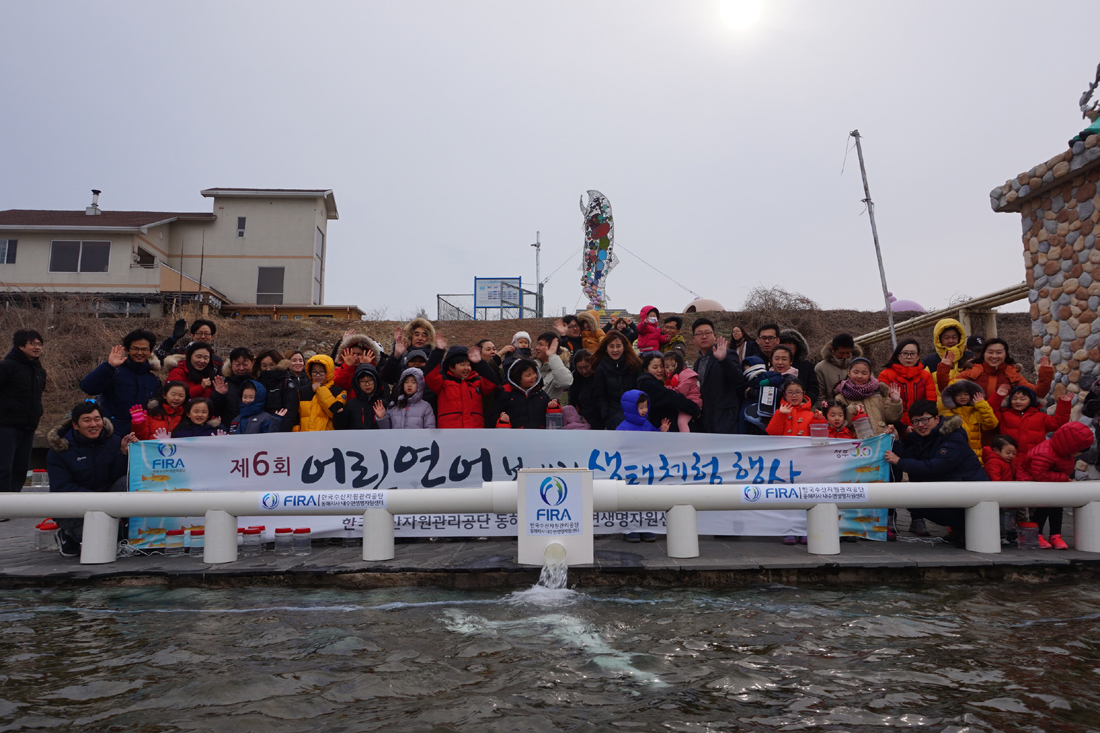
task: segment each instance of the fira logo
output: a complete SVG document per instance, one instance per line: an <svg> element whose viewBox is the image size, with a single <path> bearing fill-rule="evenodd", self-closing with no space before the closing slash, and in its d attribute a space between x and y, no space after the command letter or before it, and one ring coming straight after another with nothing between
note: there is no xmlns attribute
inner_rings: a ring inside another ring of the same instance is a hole
<svg viewBox="0 0 1100 733"><path fill-rule="evenodd" d="M540 485L540 496L542 501L549 506L554 507L561 505L565 500L568 494L568 490L565 483L561 478L554 476L544 478Z"/></svg>
<svg viewBox="0 0 1100 733"><path fill-rule="evenodd" d="M171 458L177 453L177 446L169 443L160 443L157 447L159 454L164 458Z"/></svg>
<svg viewBox="0 0 1100 733"><path fill-rule="evenodd" d="M266 509L270 510L278 508L279 503L279 494L271 492L264 495L261 500L261 505Z"/></svg>
<svg viewBox="0 0 1100 733"><path fill-rule="evenodd" d="M289 495L283 498L282 505L285 507L315 507L318 505L316 497L312 495Z"/></svg>
<svg viewBox="0 0 1100 733"><path fill-rule="evenodd" d="M749 485L751 486L745 486L743 490L743 495L746 501L751 502L755 502L760 499L761 493L758 487Z"/></svg>
<svg viewBox="0 0 1100 733"><path fill-rule="evenodd" d="M791 487L770 487L765 489L765 499L793 499L797 500L801 498L797 488Z"/></svg>
<svg viewBox="0 0 1100 733"><path fill-rule="evenodd" d="M155 470L182 469L186 468L182 459L165 458L163 459L156 459L152 461L152 468Z"/></svg>

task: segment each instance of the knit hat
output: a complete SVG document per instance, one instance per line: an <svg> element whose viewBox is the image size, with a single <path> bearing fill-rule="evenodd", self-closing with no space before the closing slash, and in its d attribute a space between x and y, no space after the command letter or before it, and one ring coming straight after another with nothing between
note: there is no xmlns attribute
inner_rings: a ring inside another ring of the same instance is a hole
<svg viewBox="0 0 1100 733"><path fill-rule="evenodd" d="M518 339L523 338L527 340L529 345L531 344L531 339L527 331L521 331L514 334L511 343L514 347L518 347L517 343Z"/></svg>

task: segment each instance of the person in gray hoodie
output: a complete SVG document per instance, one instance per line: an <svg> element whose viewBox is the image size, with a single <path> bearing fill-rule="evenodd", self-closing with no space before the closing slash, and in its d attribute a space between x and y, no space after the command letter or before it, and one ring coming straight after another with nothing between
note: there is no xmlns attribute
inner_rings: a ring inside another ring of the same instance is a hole
<svg viewBox="0 0 1100 733"><path fill-rule="evenodd" d="M382 429L432 429L436 427L435 415L431 406L423 399L426 388L423 373L419 368L411 367L403 371L395 387L397 396L386 412L385 416L377 420L377 426Z"/></svg>

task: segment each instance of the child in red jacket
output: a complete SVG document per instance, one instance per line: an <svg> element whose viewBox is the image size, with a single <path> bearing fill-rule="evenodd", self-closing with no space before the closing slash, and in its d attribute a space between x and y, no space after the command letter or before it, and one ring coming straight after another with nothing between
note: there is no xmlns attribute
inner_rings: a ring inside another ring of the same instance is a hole
<svg viewBox="0 0 1100 733"><path fill-rule="evenodd" d="M641 353L660 350L660 347L669 341L669 337L663 333L659 320L661 315L658 310L651 306L646 306L641 309L639 321L637 328L638 336L636 340L637 350Z"/></svg>
<svg viewBox="0 0 1100 733"><path fill-rule="evenodd" d="M169 381L164 385L159 396L157 405L150 401L150 408L149 412L141 411L145 418L140 423L135 419L132 423L132 431L139 440L167 439L183 418L183 406L187 399L187 387L183 382L175 381ZM159 430L164 430L160 437L156 434ZM132 409L131 414L136 417Z"/></svg>
<svg viewBox="0 0 1100 733"><path fill-rule="evenodd" d="M1022 481L1055 482L1069 482L1075 467L1076 457L1091 447L1094 437L1092 431L1081 422L1071 422L1058 428L1052 437L1034 448L1016 465L1016 479ZM1061 537L1062 507L1041 507L1031 509L1031 518L1039 527L1041 548L1069 549ZM1050 525L1049 542L1041 537L1041 533L1044 525L1049 519Z"/></svg>
<svg viewBox="0 0 1100 733"><path fill-rule="evenodd" d="M833 400L821 402L821 412L824 416L828 425L829 435L830 438L848 439L855 439L855 435L853 431L847 424L847 416L844 406Z"/></svg>
<svg viewBox="0 0 1100 733"><path fill-rule="evenodd" d="M826 421L822 414L814 409L813 404L805 394L805 389L803 384L800 380L792 378L784 381L781 403L779 408L773 415L765 431L771 436L810 436L810 424Z"/></svg>
<svg viewBox="0 0 1100 733"><path fill-rule="evenodd" d="M999 432L1015 439L1017 446L1017 460L1021 460L1035 447L1043 442L1048 434L1069 422L1071 414L1072 394L1067 394L1058 400L1054 415L1049 415L1038 406L1038 399L1034 391L1026 386L1018 386L1009 390L1007 385L1002 385L999 389L999 397L990 400L999 421Z"/></svg>
<svg viewBox="0 0 1100 733"><path fill-rule="evenodd" d="M481 358L480 350L477 346L470 350L462 346L455 346L448 349L446 340L441 336L436 337L437 348L432 352L426 365L425 383L437 396L437 412L436 427L442 429L467 428L485 428L482 397L493 393L497 386L494 372Z"/></svg>
<svg viewBox="0 0 1100 733"><path fill-rule="evenodd" d="M1017 455L1017 441L1010 436L1002 434L995 437L990 446L983 446L983 461L986 472L991 481L1015 481L1015 470L1012 463Z"/></svg>

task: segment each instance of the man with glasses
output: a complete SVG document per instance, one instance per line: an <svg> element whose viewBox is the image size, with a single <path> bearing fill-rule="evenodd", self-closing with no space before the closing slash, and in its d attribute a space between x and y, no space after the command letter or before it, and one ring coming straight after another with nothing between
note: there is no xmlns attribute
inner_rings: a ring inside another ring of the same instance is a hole
<svg viewBox="0 0 1100 733"><path fill-rule="evenodd" d="M91 396L98 396L103 415L109 419L117 435L125 435L131 433L131 418L130 409L135 406L145 408L149 400L156 395L162 383L155 373L161 365L152 352L157 339L151 331L137 328L126 335L121 346L113 346L106 360L80 382L80 389Z"/></svg>
<svg viewBox="0 0 1100 733"><path fill-rule="evenodd" d="M186 344L175 345L186 335L187 327L186 319L178 319L174 325L173 333L156 348L154 353L161 361L172 355L184 354L191 343L202 342L211 348L211 360L217 373L221 373L223 366L223 359L215 353L213 344L217 329L216 324L210 320L198 319L191 323L190 330L191 340Z"/></svg>
<svg viewBox="0 0 1100 733"><path fill-rule="evenodd" d="M35 432L43 413L42 402L46 373L40 362L43 345L42 336L36 330L18 330L13 337L13 348L0 363L0 492L21 492L28 471Z"/></svg>
<svg viewBox="0 0 1100 733"><path fill-rule="evenodd" d="M907 411L913 430L898 440L896 430L893 450L886 452L886 460L906 474L911 482L940 482L985 481L989 479L975 453L970 447L966 431L960 418L956 416L944 420L939 416L936 403L928 400L916 400ZM950 528L951 532L945 539L960 546L965 544L965 510L961 508L916 508L908 510L912 519L910 533L926 535L925 520Z"/></svg>
<svg viewBox="0 0 1100 733"><path fill-rule="evenodd" d="M770 368L771 360L771 356L775 349L780 343L780 330L778 324L765 324L758 328L756 341L750 344L746 351L746 358L750 356L757 356L763 359L766 365Z"/></svg>
<svg viewBox="0 0 1100 733"><path fill-rule="evenodd" d="M697 372L702 404L702 414L691 423L691 430L697 432L732 434L736 432L740 403L739 397L744 380L742 369L737 362L735 351L728 349L728 340L717 336L713 322L706 318L699 318L692 325L693 340L699 352L699 357L692 368Z"/></svg>

